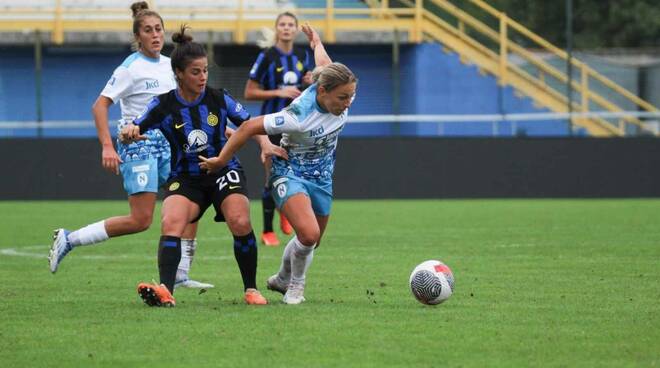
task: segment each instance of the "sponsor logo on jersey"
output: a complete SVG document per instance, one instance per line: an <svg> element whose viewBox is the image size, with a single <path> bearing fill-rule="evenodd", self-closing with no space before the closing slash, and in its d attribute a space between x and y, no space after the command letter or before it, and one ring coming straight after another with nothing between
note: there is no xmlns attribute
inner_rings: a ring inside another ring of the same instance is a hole
<svg viewBox="0 0 660 368"><path fill-rule="evenodd" d="M237 103L235 108L235 112L240 112L243 108L243 106L239 103Z"/></svg>
<svg viewBox="0 0 660 368"><path fill-rule="evenodd" d="M232 190L241 188L241 186L240 185L236 185L234 186L230 185L229 188L229 190Z"/></svg>
<svg viewBox="0 0 660 368"><path fill-rule="evenodd" d="M285 85L294 85L298 83L298 76L295 72L291 71L287 71L283 76L282 79Z"/></svg>
<svg viewBox="0 0 660 368"><path fill-rule="evenodd" d="M209 145L208 144L208 137L206 133L202 130L198 129L194 129L188 134L187 139L188 143L184 145L184 150L188 153L195 153L200 152L207 149Z"/></svg>
<svg viewBox="0 0 660 368"><path fill-rule="evenodd" d="M152 81L147 80L146 83L146 88L147 90L152 89L158 88L159 86L159 81L157 80L150 80Z"/></svg>
<svg viewBox="0 0 660 368"><path fill-rule="evenodd" d="M116 81L116 77L114 76L112 76L108 83L108 85L114 86L114 85Z"/></svg>
<svg viewBox="0 0 660 368"><path fill-rule="evenodd" d="M175 123L174 125L175 129L179 129L185 125L186 125L185 121L184 123Z"/></svg>
<svg viewBox="0 0 660 368"><path fill-rule="evenodd" d="M207 118L207 124L210 126L215 126L217 125L219 121L218 116L215 115L211 112L210 112Z"/></svg>
<svg viewBox="0 0 660 368"><path fill-rule="evenodd" d="M175 182L171 183L168 189L170 191L175 191L180 188L180 183L178 182Z"/></svg>
<svg viewBox="0 0 660 368"><path fill-rule="evenodd" d="M283 67L277 67L276 70L276 72L281 72L283 69Z"/></svg>
<svg viewBox="0 0 660 368"><path fill-rule="evenodd" d="M304 67L301 61L298 61L296 65L296 69L300 71L302 71Z"/></svg>
<svg viewBox="0 0 660 368"><path fill-rule="evenodd" d="M310 132L310 137L315 137L320 135L324 133L324 129L322 126L316 129L312 129Z"/></svg>
<svg viewBox="0 0 660 368"><path fill-rule="evenodd" d="M275 118L275 126L282 126L285 122L284 118L285 117L277 116Z"/></svg>

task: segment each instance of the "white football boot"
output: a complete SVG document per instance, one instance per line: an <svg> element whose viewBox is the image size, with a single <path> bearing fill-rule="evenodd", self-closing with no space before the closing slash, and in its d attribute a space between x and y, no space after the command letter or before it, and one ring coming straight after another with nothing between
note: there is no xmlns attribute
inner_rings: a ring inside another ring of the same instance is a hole
<svg viewBox="0 0 660 368"><path fill-rule="evenodd" d="M273 291L280 292L278 293L285 294L287 291L288 285L288 281L283 281L279 276L279 274L277 274L270 276L267 280L267 289Z"/></svg>
<svg viewBox="0 0 660 368"><path fill-rule="evenodd" d="M289 284L285 294L282 301L286 304L295 305L299 304L305 301L304 295L304 290L305 284L304 280L302 281L294 281L292 280Z"/></svg>
<svg viewBox="0 0 660 368"><path fill-rule="evenodd" d="M73 247L69 242L67 238L69 231L64 229L54 229L53 239L54 241L49 253L48 259L49 259L50 270L53 274L56 272L60 263L63 259L73 248Z"/></svg>

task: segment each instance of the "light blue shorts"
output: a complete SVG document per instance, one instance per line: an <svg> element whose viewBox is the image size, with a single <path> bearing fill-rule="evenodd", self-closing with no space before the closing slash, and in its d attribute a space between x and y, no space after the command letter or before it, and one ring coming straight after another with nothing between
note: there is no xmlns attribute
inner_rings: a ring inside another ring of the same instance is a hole
<svg viewBox="0 0 660 368"><path fill-rule="evenodd" d="M150 192L157 193L159 187L167 181L170 173L170 161L159 158L149 158L144 160L126 162L120 165L120 169L124 180L123 181L124 188L128 195L131 195L143 192Z"/></svg>
<svg viewBox="0 0 660 368"><path fill-rule="evenodd" d="M329 216L332 203L332 182L325 185L319 185L310 181L294 176L286 175L288 176L273 176L270 178L271 192L277 207L281 209L285 202L293 195L300 193L307 195L310 199L312 204L312 208L315 214L319 216Z"/></svg>

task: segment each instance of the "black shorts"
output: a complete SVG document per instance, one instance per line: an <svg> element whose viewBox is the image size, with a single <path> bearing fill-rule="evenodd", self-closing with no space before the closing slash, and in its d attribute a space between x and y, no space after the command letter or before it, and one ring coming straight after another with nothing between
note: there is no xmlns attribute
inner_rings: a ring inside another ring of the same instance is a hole
<svg viewBox="0 0 660 368"><path fill-rule="evenodd" d="M281 134L277 134L275 135L268 135L268 137L271 143L277 146L280 146L280 143L282 136Z"/></svg>
<svg viewBox="0 0 660 368"><path fill-rule="evenodd" d="M225 219L221 209L221 204L228 195L236 193L241 194L247 197L247 181L242 169L231 169L226 167L219 172L208 175L192 176L179 176L170 178L164 186L165 192L164 199L171 195L181 195L200 206L200 214L190 222L195 223L200 219L211 204L213 205L216 213L214 220L217 222L224 222Z"/></svg>

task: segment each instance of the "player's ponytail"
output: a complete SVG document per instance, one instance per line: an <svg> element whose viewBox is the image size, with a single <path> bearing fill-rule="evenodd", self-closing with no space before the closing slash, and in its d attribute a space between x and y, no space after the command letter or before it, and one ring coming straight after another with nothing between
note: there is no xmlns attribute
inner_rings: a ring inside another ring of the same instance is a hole
<svg viewBox="0 0 660 368"><path fill-rule="evenodd" d="M207 57L207 53L202 45L193 41L193 37L185 32L190 28L184 24L180 27L180 31L173 34L172 36L172 40L176 45L170 56L172 69L174 71L178 70L183 71L189 65L192 60Z"/></svg>
<svg viewBox="0 0 660 368"><path fill-rule="evenodd" d="M144 18L150 16L157 17L160 21L161 25L164 30L164 23L162 17L158 13L154 11L149 9L149 4L145 1L140 1L138 2L134 2L130 7L132 12L134 41L132 47L133 50L139 50L141 46L139 42L139 32L141 24Z"/></svg>
<svg viewBox="0 0 660 368"><path fill-rule="evenodd" d="M322 67L316 67L312 73L312 78L313 82L324 88L328 92L339 86L351 83L357 82L357 79L351 70L342 63L334 62Z"/></svg>

